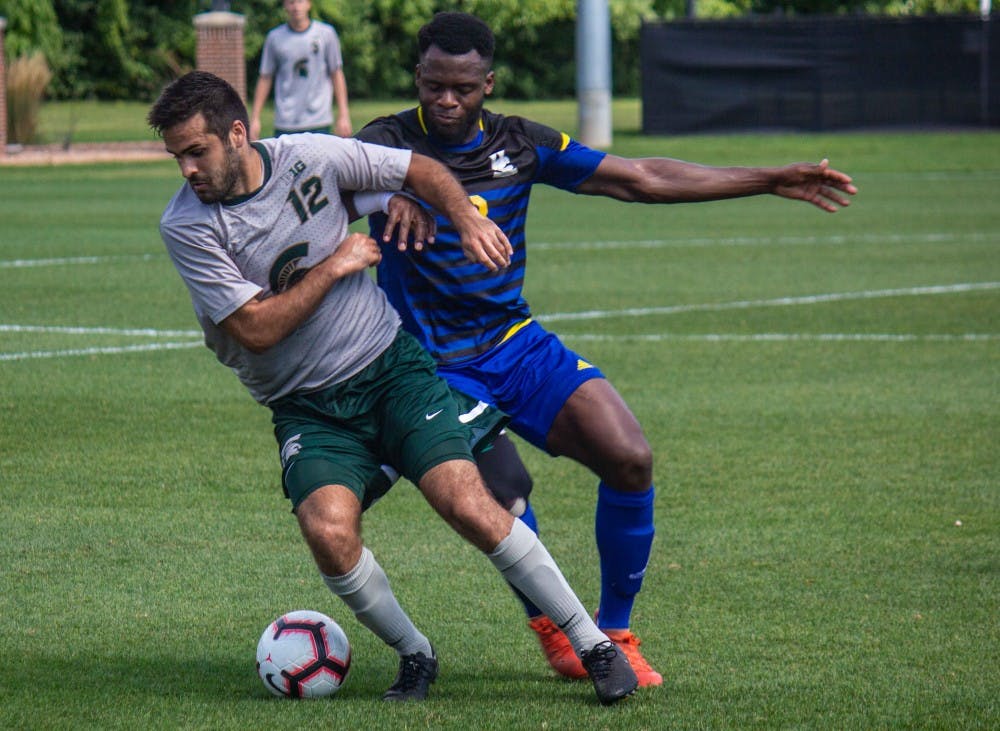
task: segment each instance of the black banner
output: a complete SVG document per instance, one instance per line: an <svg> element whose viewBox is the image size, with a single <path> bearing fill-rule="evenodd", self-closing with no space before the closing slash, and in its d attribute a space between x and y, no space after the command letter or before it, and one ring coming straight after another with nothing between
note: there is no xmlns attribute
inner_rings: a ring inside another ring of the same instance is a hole
<svg viewBox="0 0 1000 731"><path fill-rule="evenodd" d="M687 20L643 25L640 37L643 131L650 134L758 130L798 130L817 131L891 127L1000 126L1000 21L967 16L938 16L913 18L825 17L804 19L760 18L720 21Z"/></svg>

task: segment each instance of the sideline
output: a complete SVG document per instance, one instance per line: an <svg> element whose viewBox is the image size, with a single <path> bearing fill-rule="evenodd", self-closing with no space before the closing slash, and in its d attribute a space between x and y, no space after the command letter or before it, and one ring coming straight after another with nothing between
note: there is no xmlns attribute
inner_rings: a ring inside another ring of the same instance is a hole
<svg viewBox="0 0 1000 731"><path fill-rule="evenodd" d="M6 154L0 156L0 167L49 166L72 164L86 164L106 162L113 163L143 161L170 160L169 155L165 151L162 141L155 140L147 142L125 142L81 143L73 144L67 149L61 144L37 145L7 145Z"/></svg>

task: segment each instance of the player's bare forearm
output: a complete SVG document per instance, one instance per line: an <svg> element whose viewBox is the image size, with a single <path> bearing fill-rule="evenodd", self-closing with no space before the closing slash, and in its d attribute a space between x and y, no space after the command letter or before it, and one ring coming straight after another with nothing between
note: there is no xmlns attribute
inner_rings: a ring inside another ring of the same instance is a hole
<svg viewBox="0 0 1000 731"><path fill-rule="evenodd" d="M224 320L220 325L242 345L252 352L262 353L275 346L297 329L318 307L330 289L339 279L378 263L381 254L376 243L369 237L359 233L351 233L336 251L311 269L301 280L285 291L264 299L253 298Z"/></svg>
<svg viewBox="0 0 1000 731"><path fill-rule="evenodd" d="M768 194L807 201L827 211L834 211L849 204L848 196L857 192L848 175L830 168L826 159L820 163L797 163L781 167L715 167L666 158L627 159L609 155L600 164L594 174L576 190L580 193L606 196L629 202L662 203L698 202Z"/></svg>
<svg viewBox="0 0 1000 731"><path fill-rule="evenodd" d="M260 138L261 125L260 119L263 108L270 93L272 81L270 77L266 76L260 76L255 86L254 96L250 118L250 130L251 139L255 140Z"/></svg>
<svg viewBox="0 0 1000 731"><path fill-rule="evenodd" d="M342 69L337 69L331 76L333 85L335 102L337 110L335 125L335 131L337 135L344 137L349 137L352 133L352 126L349 109L348 100L348 93L346 83L346 79L343 73Z"/></svg>

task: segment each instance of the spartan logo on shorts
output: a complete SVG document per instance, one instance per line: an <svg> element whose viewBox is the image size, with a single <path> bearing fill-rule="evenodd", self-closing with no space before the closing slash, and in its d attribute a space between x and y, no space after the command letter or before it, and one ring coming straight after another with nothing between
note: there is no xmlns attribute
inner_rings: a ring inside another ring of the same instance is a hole
<svg viewBox="0 0 1000 731"><path fill-rule="evenodd" d="M286 467L289 460L300 452L302 447L300 441L302 434L300 433L288 438L280 449L280 457L282 465Z"/></svg>
<svg viewBox="0 0 1000 731"><path fill-rule="evenodd" d="M308 273L310 267L300 267L299 262L308 255L308 242L300 242L293 245L281 253L272 266L269 275L269 282L272 292L276 294L282 293L292 287Z"/></svg>

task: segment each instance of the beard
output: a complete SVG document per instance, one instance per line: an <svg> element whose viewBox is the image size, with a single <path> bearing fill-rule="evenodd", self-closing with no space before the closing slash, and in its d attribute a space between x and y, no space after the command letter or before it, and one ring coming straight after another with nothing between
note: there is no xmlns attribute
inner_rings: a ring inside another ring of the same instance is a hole
<svg viewBox="0 0 1000 731"><path fill-rule="evenodd" d="M218 174L205 176L196 176L190 179L190 183L194 192L201 202L208 204L218 203L232 197L239 181L240 165L239 155L234 147L224 140L224 163ZM202 188L194 188L197 183Z"/></svg>
<svg viewBox="0 0 1000 731"><path fill-rule="evenodd" d="M457 119L444 126L433 114L428 114L425 122L429 131L433 136L450 145L460 145L465 143L475 136L481 114L481 106L473 112L465 114L461 119Z"/></svg>

